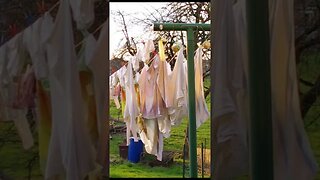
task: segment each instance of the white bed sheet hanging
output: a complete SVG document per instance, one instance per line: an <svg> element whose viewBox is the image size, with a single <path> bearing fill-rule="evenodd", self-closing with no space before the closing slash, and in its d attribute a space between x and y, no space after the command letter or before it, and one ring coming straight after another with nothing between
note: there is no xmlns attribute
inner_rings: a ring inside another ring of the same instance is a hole
<svg viewBox="0 0 320 180"><path fill-rule="evenodd" d="M88 129L86 127L84 116L84 103L80 91L81 89L78 70L77 61L74 45L71 15L68 0L61 0L58 12L55 21L54 28L48 42L48 58L49 74L52 114L52 130L49 148L45 179L50 179L59 176L69 180L74 179L83 179L91 171L95 169L95 157L93 153L93 146L91 146Z"/></svg>

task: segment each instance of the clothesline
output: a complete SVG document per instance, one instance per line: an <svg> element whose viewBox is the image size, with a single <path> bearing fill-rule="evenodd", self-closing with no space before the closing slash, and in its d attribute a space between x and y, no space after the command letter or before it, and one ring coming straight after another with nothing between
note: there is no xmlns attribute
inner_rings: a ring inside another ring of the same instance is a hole
<svg viewBox="0 0 320 180"><path fill-rule="evenodd" d="M57 8L60 3L60 1L59 1L49 9L48 12L50 12L56 8L56 6ZM94 34L100 30L103 26L103 23L96 29L95 30L92 34ZM76 44L75 48L76 48L82 44L84 40L80 41L80 42Z"/></svg>
<svg viewBox="0 0 320 180"><path fill-rule="evenodd" d="M95 34L95 33L99 31L97 30L99 30L103 27L104 23L103 23L91 34ZM75 49L76 48L82 44L84 40L80 41L77 45L76 43Z"/></svg>
<svg viewBox="0 0 320 180"><path fill-rule="evenodd" d="M60 3L60 1L57 1L56 4L55 4L46 12L50 12L56 8Z"/></svg>
<svg viewBox="0 0 320 180"><path fill-rule="evenodd" d="M169 63L176 57L177 53L175 53L173 57L168 61L167 62ZM149 60L149 64L150 63L154 60L156 56L153 57L153 58ZM122 66L118 69L118 70L122 68L122 67L127 65L129 61L127 62ZM142 69L141 68L138 72L140 73ZM111 75L113 74L109 75L109 76L113 76ZM195 49L194 54L196 51ZM113 75L115 73L114 71Z"/></svg>

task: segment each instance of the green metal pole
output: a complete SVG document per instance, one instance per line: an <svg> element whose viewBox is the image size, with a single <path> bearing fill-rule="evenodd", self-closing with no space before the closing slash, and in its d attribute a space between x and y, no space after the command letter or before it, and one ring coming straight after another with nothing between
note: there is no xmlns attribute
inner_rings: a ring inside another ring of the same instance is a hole
<svg viewBox="0 0 320 180"><path fill-rule="evenodd" d="M188 94L189 100L188 98L189 108L189 147L190 169L190 178L197 178L197 171L198 167L197 162L197 139L196 126L195 93L195 87L194 64L194 53L195 45L194 30L203 31L210 31L211 24L195 24L175 23L154 23L154 31L187 31L187 43L188 49L187 47L188 61L187 60L188 68Z"/></svg>
<svg viewBox="0 0 320 180"><path fill-rule="evenodd" d="M251 110L250 129L250 142L251 150L250 157L251 163L250 167L251 171L251 180L273 180L273 149L272 122L271 99L271 88L270 65L269 19L268 8L268 0L247 0L248 37L249 59L250 105Z"/></svg>
<svg viewBox="0 0 320 180"><path fill-rule="evenodd" d="M187 60L188 70L188 94L189 100L188 98L189 110L189 148L190 158L189 156L190 162L190 177L193 178L197 178L197 140L196 129L196 125L195 96L195 85L194 64L194 44L195 46L194 39L194 34L193 27L192 29L191 27L187 29L187 52L188 56Z"/></svg>
<svg viewBox="0 0 320 180"><path fill-rule="evenodd" d="M193 30L198 29L199 31L203 30L204 31L210 31L211 25L209 24L202 24L192 23L188 24L184 23L154 23L154 31L163 31L161 30L168 31L187 31L188 28L193 28Z"/></svg>

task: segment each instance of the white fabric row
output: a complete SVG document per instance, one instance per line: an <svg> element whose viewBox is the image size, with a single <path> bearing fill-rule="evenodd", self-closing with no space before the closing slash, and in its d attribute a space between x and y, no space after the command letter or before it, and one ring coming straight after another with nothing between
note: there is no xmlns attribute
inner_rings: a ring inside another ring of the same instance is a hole
<svg viewBox="0 0 320 180"><path fill-rule="evenodd" d="M213 72L214 74L213 94L214 98L213 107L214 109L213 118L216 135L213 140L216 145L214 153L216 157L214 176L215 179L231 179L249 172L249 151L248 140L249 124L248 126L250 108L249 107L249 89L247 36L246 7L246 0L233 1L229 0L219 0L215 2L216 16L215 27L216 27L214 51L216 55L215 63ZM272 117L273 125L273 136L274 180L281 180L285 179L296 180L304 179L309 180L314 179L318 168L310 147L307 136L305 132L299 106L299 100L294 47L294 25L293 0L285 0L281 1L269 0L269 14L271 55L270 59L271 67Z"/></svg>
<svg viewBox="0 0 320 180"><path fill-rule="evenodd" d="M79 1L69 0L61 0L58 12L54 23L52 18L48 12L33 24L22 32L18 34L7 43L0 47L0 120L13 120L18 130L23 143L24 148L29 149L33 144L33 138L27 121L25 117L26 109L18 110L11 109L4 105L13 99L9 92L15 92L16 86L15 78L19 77L24 66L28 63L33 65L33 69L37 80L49 80L50 88L52 123L51 136L45 175L45 179L53 179L59 177L65 179L84 179L90 172L94 171L101 166L106 169L106 165L107 140L108 140L106 128L107 124L106 113L105 114L107 96L105 93L107 89L107 85L105 79L107 72L107 55L105 50L108 46L107 31L108 22L105 22L97 42L90 33L85 39L84 44L84 52L83 57L78 60L75 50L74 43L72 25L72 12L76 21L78 29L84 30L92 24L94 19L94 0L83 0ZM79 64L86 67L93 75L93 91L95 98L96 107L98 136L95 142L92 142L86 124L88 120L84 114L85 110L83 98L81 94L81 88L79 74ZM32 62L25 62L30 59ZM26 58L29 54L31 58Z"/></svg>
<svg viewBox="0 0 320 180"><path fill-rule="evenodd" d="M27 108L21 109L11 108L10 106L16 97L16 93L18 89L18 83L17 79L20 79L22 75L22 71L26 63L30 63L27 56L30 55L33 66L33 71L35 72L35 76L40 79L46 76L47 70L43 65L45 57L44 55L43 46L44 42L48 39L53 23L52 22L52 17L48 14L45 15L39 19L31 26L24 31L18 34L7 43L0 47L0 94L2 101L0 119L5 121L12 120L15 124L25 149L30 149L33 145L33 139L29 125L26 118Z"/></svg>

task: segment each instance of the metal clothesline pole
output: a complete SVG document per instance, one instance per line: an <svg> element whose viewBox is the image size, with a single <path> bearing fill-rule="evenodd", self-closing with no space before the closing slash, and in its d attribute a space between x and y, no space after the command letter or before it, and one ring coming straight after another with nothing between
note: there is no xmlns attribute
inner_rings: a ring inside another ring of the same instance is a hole
<svg viewBox="0 0 320 180"><path fill-rule="evenodd" d="M189 136L190 170L190 178L197 178L197 142L196 125L196 121L195 98L195 86L194 63L194 50L195 40L194 33L196 30L205 31L210 31L210 24L197 24L177 23L154 23L154 31L187 31L187 55L188 59L187 63L188 67L188 94L189 100L188 98L189 110Z"/></svg>
<svg viewBox="0 0 320 180"><path fill-rule="evenodd" d="M259 1L253 0L247 0L246 4L247 8L248 36L249 73L250 101L250 151L250 160L251 180L273 180L273 136L272 113L271 84L270 61L269 13L268 4L268 0L263 0Z"/></svg>

